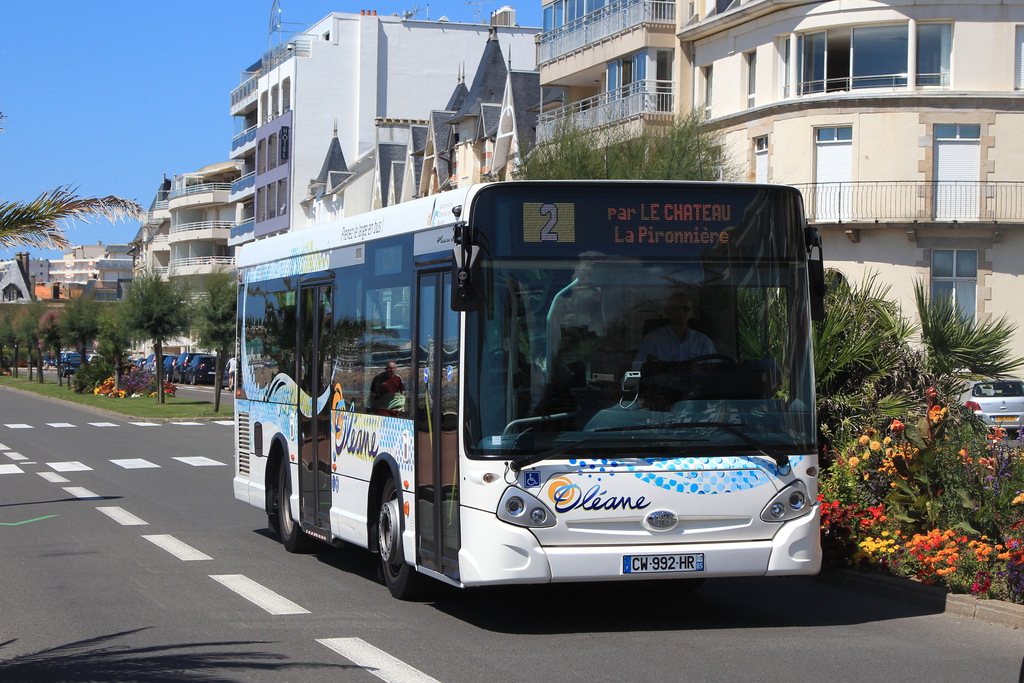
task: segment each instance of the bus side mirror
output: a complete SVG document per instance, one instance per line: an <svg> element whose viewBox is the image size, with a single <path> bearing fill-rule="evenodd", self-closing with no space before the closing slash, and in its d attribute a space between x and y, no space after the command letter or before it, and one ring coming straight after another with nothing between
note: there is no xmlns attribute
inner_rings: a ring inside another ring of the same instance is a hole
<svg viewBox="0 0 1024 683"><path fill-rule="evenodd" d="M805 241L809 257L807 262L811 321L822 321L826 319L825 302L825 297L827 290L824 273L823 254L821 239L818 231L815 227L805 226ZM818 259L812 259L810 255L816 246L818 253Z"/></svg>
<svg viewBox="0 0 1024 683"><path fill-rule="evenodd" d="M451 310L459 312L477 311L482 305L483 298L480 289L482 277L480 259L480 247L474 243L472 228L466 222L458 221L454 227L454 246L453 250L454 262L453 283L451 301ZM454 207L453 212L458 220L461 213L461 207Z"/></svg>

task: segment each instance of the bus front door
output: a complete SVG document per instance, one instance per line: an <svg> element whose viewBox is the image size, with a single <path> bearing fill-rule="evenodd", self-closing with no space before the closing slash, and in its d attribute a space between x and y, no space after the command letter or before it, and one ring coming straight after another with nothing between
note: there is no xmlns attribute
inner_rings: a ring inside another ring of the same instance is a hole
<svg viewBox="0 0 1024 683"><path fill-rule="evenodd" d="M458 556L460 545L458 448L459 314L450 310L452 279L450 271L421 274L418 285L418 305L414 385L416 413L416 467L417 555L419 564L455 580L459 579Z"/></svg>
<svg viewBox="0 0 1024 683"><path fill-rule="evenodd" d="M329 513L331 502L331 457L330 404L332 312L332 285L322 283L300 284L297 339L297 382L299 389L299 408L298 412L300 519L304 527L311 526L322 530L330 528Z"/></svg>

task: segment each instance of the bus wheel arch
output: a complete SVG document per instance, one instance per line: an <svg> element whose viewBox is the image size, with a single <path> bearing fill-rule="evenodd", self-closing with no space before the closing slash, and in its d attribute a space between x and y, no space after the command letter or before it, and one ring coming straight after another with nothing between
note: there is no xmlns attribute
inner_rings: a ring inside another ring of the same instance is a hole
<svg viewBox="0 0 1024 683"><path fill-rule="evenodd" d="M380 465L374 471L369 500L377 502L377 507L369 518L373 522L369 542L379 557L378 571L393 597L403 600L413 600L420 592L423 577L405 559L403 536L405 520L400 482L392 466Z"/></svg>
<svg viewBox="0 0 1024 683"><path fill-rule="evenodd" d="M287 448L280 438L275 438L270 445L264 476L265 500L265 508L268 518L268 529L275 535L280 533L280 526L278 501L279 497L278 491L280 484L281 462L286 456Z"/></svg>

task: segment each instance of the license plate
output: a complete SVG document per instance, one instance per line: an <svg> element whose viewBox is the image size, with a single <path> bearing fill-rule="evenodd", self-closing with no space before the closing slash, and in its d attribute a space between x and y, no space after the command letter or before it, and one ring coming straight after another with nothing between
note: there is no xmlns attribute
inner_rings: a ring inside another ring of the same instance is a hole
<svg viewBox="0 0 1024 683"><path fill-rule="evenodd" d="M993 416L993 420L997 422L1016 422L1019 418L1016 416Z"/></svg>
<svg viewBox="0 0 1024 683"><path fill-rule="evenodd" d="M622 569L624 574L645 573L683 572L704 572L704 553L690 553L688 554L646 555L623 556Z"/></svg>

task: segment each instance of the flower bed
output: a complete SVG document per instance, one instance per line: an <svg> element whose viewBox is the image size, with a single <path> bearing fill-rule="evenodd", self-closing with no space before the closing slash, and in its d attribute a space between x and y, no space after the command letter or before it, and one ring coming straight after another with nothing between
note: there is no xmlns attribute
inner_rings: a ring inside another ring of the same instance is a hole
<svg viewBox="0 0 1024 683"><path fill-rule="evenodd" d="M129 398L156 397L156 380L154 374L139 366L133 366L128 373L122 374L119 384L121 388L115 388L115 381L113 377L108 378L92 391L97 395L104 395L114 398ZM164 395L171 396L176 396L176 385L166 381L163 384Z"/></svg>
<svg viewBox="0 0 1024 683"><path fill-rule="evenodd" d="M933 389L927 390L924 414L902 421L893 419L885 429L868 428L847 448L824 454L820 496L823 558L826 564L859 568L947 587L954 592L1024 603L1024 466L1021 436L1010 439L1004 429L994 429L985 435L966 414L950 415Z"/></svg>

